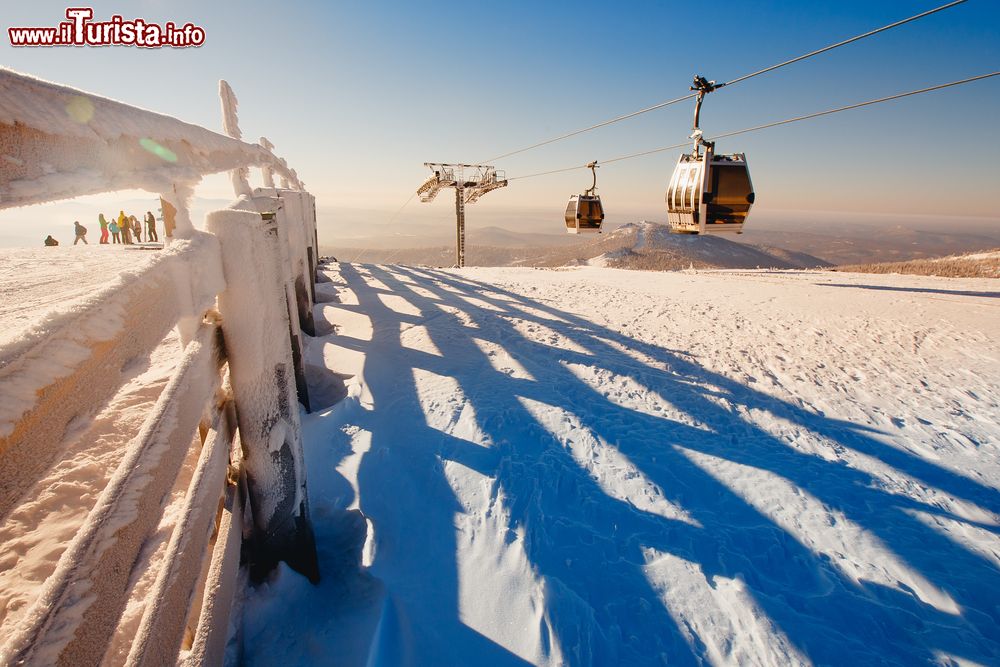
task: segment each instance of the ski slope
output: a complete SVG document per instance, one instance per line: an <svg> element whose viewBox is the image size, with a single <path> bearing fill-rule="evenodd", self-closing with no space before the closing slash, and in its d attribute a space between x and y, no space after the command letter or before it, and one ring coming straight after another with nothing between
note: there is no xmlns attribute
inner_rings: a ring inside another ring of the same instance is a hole
<svg viewBox="0 0 1000 667"><path fill-rule="evenodd" d="M320 334L307 349L314 403L344 400L304 418L309 489L324 579L317 588L285 567L246 594L241 631L231 648L253 665L590 665L999 664L1000 650L1000 291L996 281L789 271L644 273L603 268L448 270L331 263L318 287Z"/></svg>

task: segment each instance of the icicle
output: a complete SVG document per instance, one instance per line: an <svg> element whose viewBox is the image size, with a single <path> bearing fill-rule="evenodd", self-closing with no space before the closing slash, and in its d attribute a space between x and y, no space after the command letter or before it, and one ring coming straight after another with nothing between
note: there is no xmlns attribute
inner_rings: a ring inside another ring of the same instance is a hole
<svg viewBox="0 0 1000 667"><path fill-rule="evenodd" d="M238 117L237 113L238 105L238 100L230 85L224 80L219 80L219 92L222 104L223 120L223 131L229 136L236 139L242 139L242 134L238 124Z"/></svg>
<svg viewBox="0 0 1000 667"><path fill-rule="evenodd" d="M268 188L272 188L275 186L274 181L274 170L272 165L268 164L264 164L261 168L263 178L264 186ZM269 152L272 152L274 146L267 138L262 136L259 141L259 145Z"/></svg>
<svg viewBox="0 0 1000 667"><path fill-rule="evenodd" d="M238 100L230 85L224 80L219 80L219 93L222 105L223 129L226 134L235 139L242 139L242 134L238 124ZM249 182L249 168L241 167L230 171L235 196L252 195L252 189Z"/></svg>
<svg viewBox="0 0 1000 667"><path fill-rule="evenodd" d="M289 174L287 166L287 162L282 158L278 160L283 168L281 174L281 178L280 180L282 189L290 189Z"/></svg>

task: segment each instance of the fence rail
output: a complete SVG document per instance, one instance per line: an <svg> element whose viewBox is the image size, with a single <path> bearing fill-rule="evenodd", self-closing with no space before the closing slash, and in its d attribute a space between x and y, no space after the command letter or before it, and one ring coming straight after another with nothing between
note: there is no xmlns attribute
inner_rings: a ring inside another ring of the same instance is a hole
<svg viewBox="0 0 1000 667"><path fill-rule="evenodd" d="M0 641L0 665L67 665L113 663L108 654L141 568L158 567L152 588L142 596L143 612L124 661L127 665L221 664L228 638L229 616L240 579L241 555L266 568L282 558L314 580L318 577L308 510L298 402L309 408L303 367L304 336L313 333L317 248L315 200L301 189L256 188L226 209L209 214L206 233L193 230L171 243L139 273L110 286L37 337L27 336L0 351L0 398L13 407L0 413L0 521L7 516L62 455L60 444L75 418L100 411L124 384L121 368L131 359L150 355L174 326L184 346L181 360L81 527L13 631ZM27 193L25 180L44 166L31 163L31 155L44 156L64 130L58 123L31 130L10 109L31 109L30 101L57 108L63 94L87 95L1 70L0 87L24 97L18 103L0 102L0 138L7 138L23 160L13 176L0 170L0 208L11 204L10 193ZM226 166L274 163L267 148L245 151L245 145L159 115L105 100L95 106L113 110L117 119L141 119L179 144L204 133L229 150ZM157 529L183 464L192 457L198 458L163 557L152 566L143 556L144 546ZM106 117L99 132L87 133L69 124L63 143L104 141L118 156L130 133L114 131ZM66 197L64 188L45 192L45 179L39 176L31 186L32 203ZM94 171L84 185L87 190L120 188L120 178Z"/></svg>

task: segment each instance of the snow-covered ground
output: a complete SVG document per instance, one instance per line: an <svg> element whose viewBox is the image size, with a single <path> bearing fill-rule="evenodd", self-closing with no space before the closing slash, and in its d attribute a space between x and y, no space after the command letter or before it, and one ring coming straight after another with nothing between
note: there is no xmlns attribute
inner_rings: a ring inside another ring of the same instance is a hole
<svg viewBox="0 0 1000 667"><path fill-rule="evenodd" d="M309 490L324 578L317 588L285 567L246 595L240 641L248 664L436 665L889 664L997 664L1000 659L1000 296L996 281L775 271L649 273L585 267L564 270L490 269L440 270L343 264L329 266L317 313L323 335L310 343L314 396L348 398L304 418Z"/></svg>
<svg viewBox="0 0 1000 667"><path fill-rule="evenodd" d="M19 338L27 328L39 326L39 318L55 319L62 313L79 307L80 303L109 283L113 282L123 270L140 268L142 264L151 260L157 253L140 250L141 246L99 245L96 241L100 234L88 234L93 245L67 245L45 248L9 248L0 250L0 348Z"/></svg>

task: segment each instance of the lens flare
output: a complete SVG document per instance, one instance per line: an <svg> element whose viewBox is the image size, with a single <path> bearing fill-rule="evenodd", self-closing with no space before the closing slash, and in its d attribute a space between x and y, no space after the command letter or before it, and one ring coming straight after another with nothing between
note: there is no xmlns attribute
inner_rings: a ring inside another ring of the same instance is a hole
<svg viewBox="0 0 1000 667"><path fill-rule="evenodd" d="M94 112L94 107L92 102L87 98L80 96L73 96L66 105L65 109L68 115L75 121L82 124L86 124L93 118Z"/></svg>
<svg viewBox="0 0 1000 667"><path fill-rule="evenodd" d="M148 138L142 138L139 142L141 147L165 161L173 163L177 161L177 155L169 149Z"/></svg>

